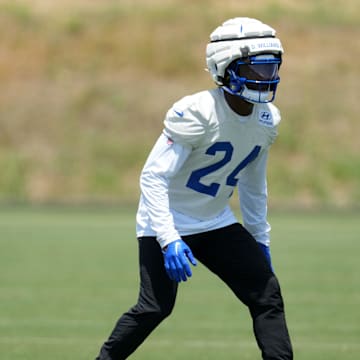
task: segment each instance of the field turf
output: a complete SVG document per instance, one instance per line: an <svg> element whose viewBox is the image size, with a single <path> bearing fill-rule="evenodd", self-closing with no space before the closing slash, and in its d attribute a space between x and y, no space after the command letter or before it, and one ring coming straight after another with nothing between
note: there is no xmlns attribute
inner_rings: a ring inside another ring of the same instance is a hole
<svg viewBox="0 0 360 360"><path fill-rule="evenodd" d="M0 213L0 360L94 360L100 346L111 330L117 317L136 301L138 284L137 249L134 233L134 210L102 209L94 210L54 208L1 208ZM269 217L272 224L272 251L274 266L281 283L287 311L287 317L297 360L360 360L360 218L359 213L274 213ZM250 319L245 307L239 304L221 282L200 265L194 271L193 279L181 285L174 314L162 324L133 356L134 360L192 359L197 360L250 360L261 359L252 336Z"/></svg>

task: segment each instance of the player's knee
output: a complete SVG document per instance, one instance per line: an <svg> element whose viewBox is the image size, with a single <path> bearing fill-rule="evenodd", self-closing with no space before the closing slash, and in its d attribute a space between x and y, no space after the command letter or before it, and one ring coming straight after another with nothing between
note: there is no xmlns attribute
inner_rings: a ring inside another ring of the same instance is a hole
<svg viewBox="0 0 360 360"><path fill-rule="evenodd" d="M279 283L277 278L274 274L273 276L271 276L264 290L263 296L266 301L266 302L282 311L284 306L283 300Z"/></svg>
<svg viewBox="0 0 360 360"><path fill-rule="evenodd" d="M149 322L150 322L157 326L159 324L172 313L172 309L168 308L162 309L163 308L159 308L157 309L153 309L145 314L144 314Z"/></svg>
<svg viewBox="0 0 360 360"><path fill-rule="evenodd" d="M165 307L160 310L159 314L158 314L160 318L164 319L171 315L173 308L174 307Z"/></svg>
<svg viewBox="0 0 360 360"><path fill-rule="evenodd" d="M261 288L256 294L254 294L252 303L250 307L252 311L257 312L262 312L267 309L271 309L279 312L283 312L284 308L284 304L279 283L275 275L272 275Z"/></svg>
<svg viewBox="0 0 360 360"><path fill-rule="evenodd" d="M151 321L155 323L159 323L171 314L174 307L174 303L168 303L164 304L158 304L154 305L144 304L137 304L132 310L141 316L147 317L149 321Z"/></svg>
<svg viewBox="0 0 360 360"><path fill-rule="evenodd" d="M171 315L172 312L174 307L175 302L173 302L167 301L167 302L159 304L156 310L156 316L163 320L164 319Z"/></svg>
<svg viewBox="0 0 360 360"><path fill-rule="evenodd" d="M280 286L277 277L274 275L272 275L267 282L264 288L260 298L260 303L262 303L270 305L276 307L283 308L283 300L282 298Z"/></svg>

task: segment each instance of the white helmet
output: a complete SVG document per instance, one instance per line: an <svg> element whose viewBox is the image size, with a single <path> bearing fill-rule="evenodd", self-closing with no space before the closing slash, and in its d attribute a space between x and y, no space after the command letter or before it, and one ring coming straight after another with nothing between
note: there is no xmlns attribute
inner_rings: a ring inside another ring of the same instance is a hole
<svg viewBox="0 0 360 360"><path fill-rule="evenodd" d="M211 33L209 42L206 49L206 58L208 69L215 83L234 95L238 95L248 101L253 102L268 102L274 100L276 88L279 79L277 71L281 63L281 56L283 49L280 40L274 36L276 33L274 29L258 20L244 17L239 17L226 21ZM237 73L237 70L241 69L241 65L251 65L256 71L256 66L262 66L264 69L264 64L271 65L271 78L267 79L250 79ZM268 89L263 88L268 84ZM257 84L258 88L254 85Z"/></svg>

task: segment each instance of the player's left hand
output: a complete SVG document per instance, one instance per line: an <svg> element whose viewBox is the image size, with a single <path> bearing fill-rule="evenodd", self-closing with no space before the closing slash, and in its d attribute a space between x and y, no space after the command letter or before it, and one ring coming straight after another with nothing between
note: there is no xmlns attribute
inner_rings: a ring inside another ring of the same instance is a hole
<svg viewBox="0 0 360 360"><path fill-rule="evenodd" d="M176 281L176 282L187 281L187 278L192 276L191 267L190 269L189 260L192 265L196 266L196 261L189 247L183 240L179 239L167 245L167 246L163 251L165 266L166 271L170 279Z"/></svg>

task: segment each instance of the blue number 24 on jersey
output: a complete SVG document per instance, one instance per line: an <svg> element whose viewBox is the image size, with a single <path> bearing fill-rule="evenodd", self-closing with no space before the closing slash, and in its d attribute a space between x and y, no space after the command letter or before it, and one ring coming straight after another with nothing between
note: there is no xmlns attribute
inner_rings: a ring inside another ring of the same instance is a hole
<svg viewBox="0 0 360 360"><path fill-rule="evenodd" d="M202 183L201 179L211 173L216 171L231 161L233 153L233 147L230 142L224 141L226 142L217 142L210 146L206 151L206 155L214 155L218 152L224 152L224 156L220 161L205 167L193 171L188 180L186 186L198 192L215 197L219 191L220 184L215 182L208 185ZM261 148L258 144L252 150L235 168L227 177L226 184L235 188L238 180L236 177L241 170L243 169L258 156Z"/></svg>

